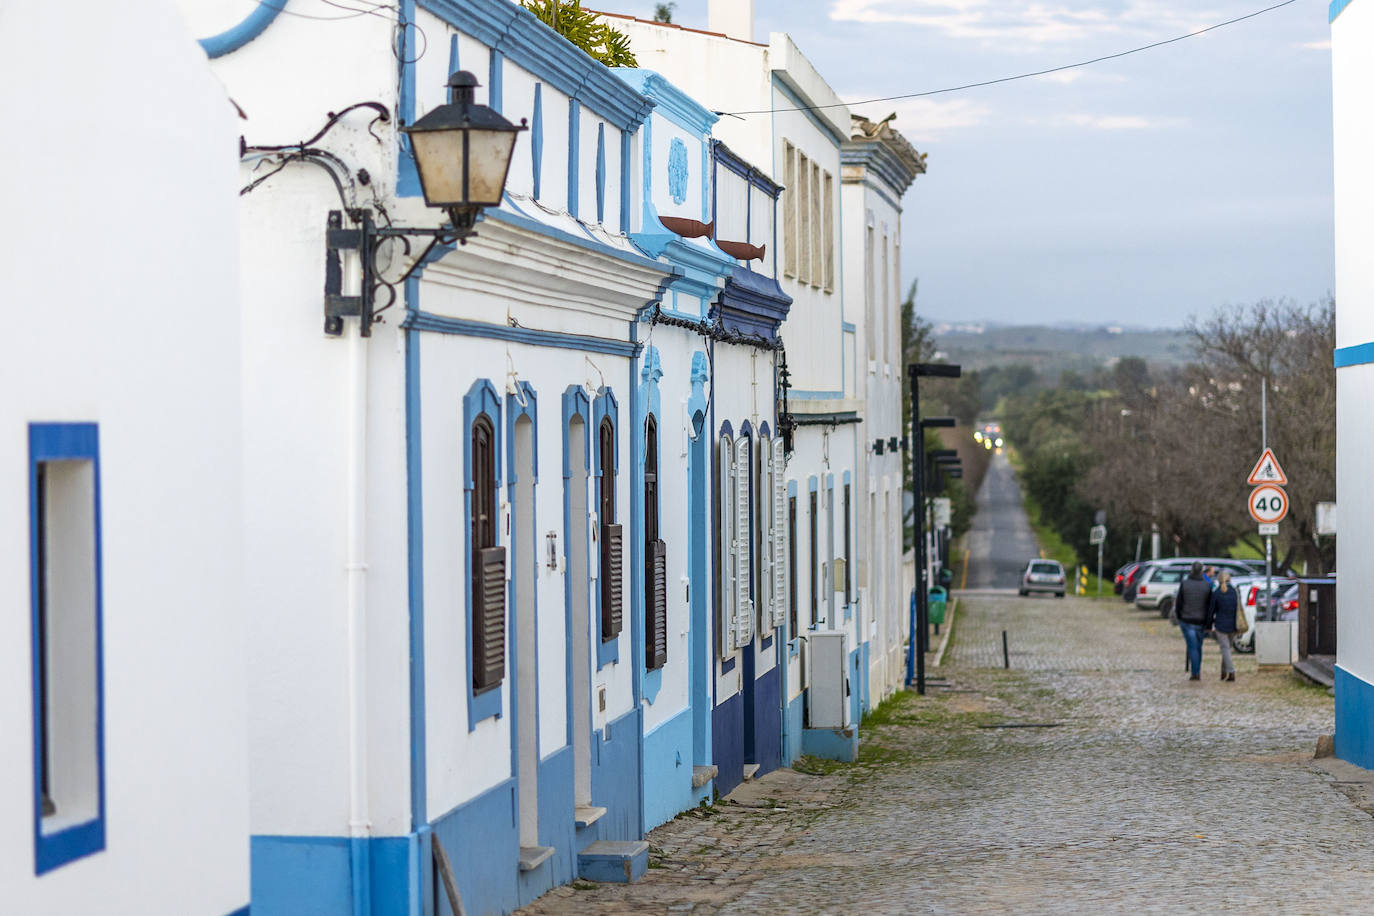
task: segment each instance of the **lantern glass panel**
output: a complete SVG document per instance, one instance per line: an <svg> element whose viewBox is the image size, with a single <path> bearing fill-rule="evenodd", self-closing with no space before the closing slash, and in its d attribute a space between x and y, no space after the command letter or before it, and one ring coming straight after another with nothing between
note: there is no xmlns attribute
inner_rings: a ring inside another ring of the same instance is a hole
<svg viewBox="0 0 1374 916"><path fill-rule="evenodd" d="M468 203L463 186L464 157L463 152L463 133L459 130L414 131L410 135L426 201L431 206L456 206Z"/></svg>
<svg viewBox="0 0 1374 916"><path fill-rule="evenodd" d="M469 130L468 135L469 175L467 203L482 206L499 206L506 181L517 133L511 130Z"/></svg>

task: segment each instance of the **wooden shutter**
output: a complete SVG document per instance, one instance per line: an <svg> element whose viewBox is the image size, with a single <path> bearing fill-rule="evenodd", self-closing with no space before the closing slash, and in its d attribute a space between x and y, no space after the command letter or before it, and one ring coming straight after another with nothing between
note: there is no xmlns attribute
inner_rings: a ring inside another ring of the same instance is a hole
<svg viewBox="0 0 1374 916"><path fill-rule="evenodd" d="M761 635L774 627L773 616L773 553L771 547L772 520L771 515L771 463L772 451L769 437L759 436L756 452L754 493L755 497L754 517L756 535L752 542L757 563L757 581L755 592L758 631Z"/></svg>
<svg viewBox="0 0 1374 916"><path fill-rule="evenodd" d="M504 678L506 620L506 552L504 547L489 547L477 551L477 566L473 590L474 611L473 620L473 685L475 690L484 690L498 686Z"/></svg>
<svg viewBox="0 0 1374 916"><path fill-rule="evenodd" d="M601 564L602 568L601 599L602 641L609 641L618 637L621 632L623 623L622 567L623 551L623 529L621 525L603 523L601 527Z"/></svg>
<svg viewBox="0 0 1374 916"><path fill-rule="evenodd" d="M786 625L789 607L788 598L788 587L789 529L784 444L781 439L774 439L771 448L771 490L772 536L771 540L772 566L772 627L782 627Z"/></svg>
<svg viewBox="0 0 1374 916"><path fill-rule="evenodd" d="M667 652L667 599L666 576L666 542L659 539L649 542L646 560L646 665L650 670L661 668L666 664Z"/></svg>
<svg viewBox="0 0 1374 916"><path fill-rule="evenodd" d="M718 642L721 656L728 654L736 647L734 619L735 586L734 501L732 446L729 438L722 438L720 443L718 492L720 533L719 538L720 548L718 560L720 582L719 609L717 622Z"/></svg>
<svg viewBox="0 0 1374 916"><path fill-rule="evenodd" d="M735 442L734 478L735 576L735 641L737 646L743 646L751 641L753 630L753 603L749 593L751 572L750 549L750 504L749 495L750 473L750 442L746 437Z"/></svg>

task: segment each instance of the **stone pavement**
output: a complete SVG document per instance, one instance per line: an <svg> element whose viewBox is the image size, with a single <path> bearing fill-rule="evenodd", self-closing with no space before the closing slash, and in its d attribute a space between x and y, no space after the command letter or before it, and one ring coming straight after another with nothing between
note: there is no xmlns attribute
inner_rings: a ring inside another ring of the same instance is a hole
<svg viewBox="0 0 1374 916"><path fill-rule="evenodd" d="M1207 645L1202 682L1187 681L1178 631L1158 617L1116 601L964 596L950 649L925 698L903 693L866 721L860 762L849 767L813 760L745 786L712 810L689 813L651 832L652 866L636 886L576 885L555 890L521 912L532 914L611 913L1195 913L1240 912L1328 914L1374 912L1374 820L1342 793L1344 778L1311 758L1317 736L1332 730L1332 699L1325 689L1305 686L1289 670L1256 672L1252 656L1240 656L1236 683L1220 683L1215 645ZM1001 630L1007 629L1012 670L1002 670Z"/></svg>

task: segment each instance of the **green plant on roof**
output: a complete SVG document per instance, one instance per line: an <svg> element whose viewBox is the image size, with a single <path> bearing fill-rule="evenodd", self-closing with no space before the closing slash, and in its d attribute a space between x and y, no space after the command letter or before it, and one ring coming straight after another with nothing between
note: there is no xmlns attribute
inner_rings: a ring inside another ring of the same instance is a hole
<svg viewBox="0 0 1374 916"><path fill-rule="evenodd" d="M628 36L602 21L595 13L581 9L581 0L521 0L521 5L563 37L599 62L609 67L638 67L637 61L631 50Z"/></svg>

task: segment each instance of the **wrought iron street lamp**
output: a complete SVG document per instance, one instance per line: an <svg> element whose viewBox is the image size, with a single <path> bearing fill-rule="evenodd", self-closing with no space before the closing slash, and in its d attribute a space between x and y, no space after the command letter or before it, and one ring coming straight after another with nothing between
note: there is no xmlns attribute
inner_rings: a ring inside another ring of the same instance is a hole
<svg viewBox="0 0 1374 916"><path fill-rule="evenodd" d="M342 333L344 317L359 316L363 336L369 336L376 314L396 302L396 288L423 264L437 245L463 244L476 234L475 227L484 208L500 205L518 133L526 129L524 120L517 126L489 107L475 102L474 91L480 84L471 72L455 71L448 80L449 101L426 114L414 124L400 129L410 140L426 205L448 211L449 222L438 227L377 226L369 209L348 210L348 216L358 228L345 228L343 211L330 211L327 234L325 332L336 336ZM411 237L429 237L429 244L400 278L391 281L381 278L374 262L383 241L398 239L409 256ZM341 251L355 251L360 258L362 274L360 293L356 297L342 294ZM376 306L377 289L386 288L390 298L380 309Z"/></svg>

